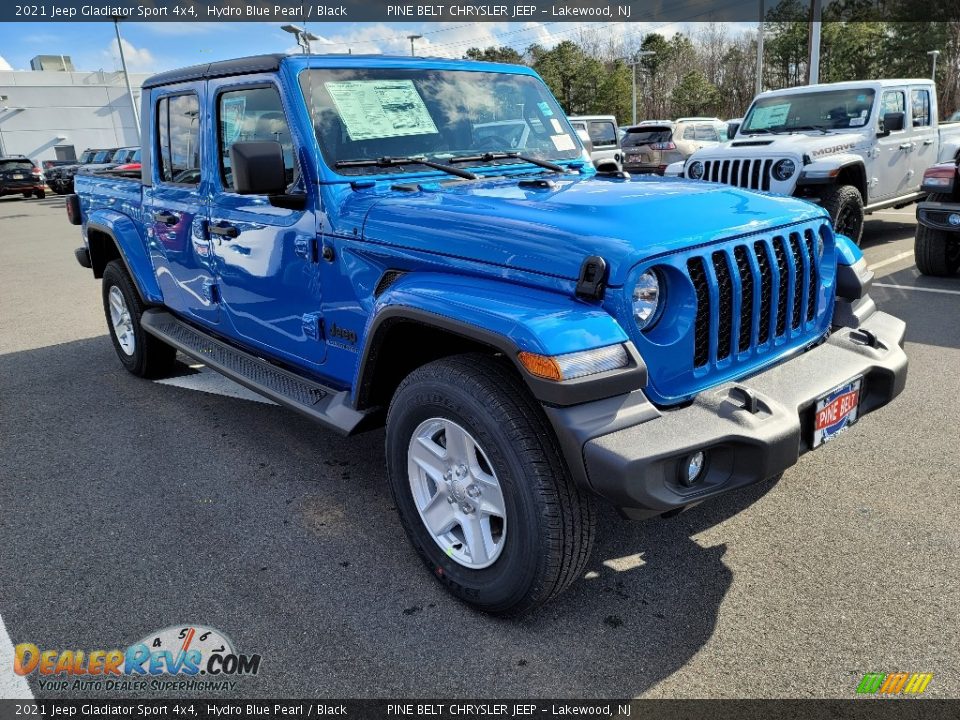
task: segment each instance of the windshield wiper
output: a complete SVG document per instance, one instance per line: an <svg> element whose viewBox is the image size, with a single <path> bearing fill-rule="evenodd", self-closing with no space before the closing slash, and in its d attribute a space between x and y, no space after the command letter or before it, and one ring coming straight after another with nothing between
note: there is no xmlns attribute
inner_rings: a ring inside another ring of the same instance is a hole
<svg viewBox="0 0 960 720"><path fill-rule="evenodd" d="M386 167L395 167L411 165L421 165L469 180L476 180L479 176L471 172L429 160L424 157L385 157L373 159L359 159L343 160L335 162L335 168Z"/></svg>
<svg viewBox="0 0 960 720"><path fill-rule="evenodd" d="M454 157L449 159L449 163L492 161L500 159L516 159L528 163L556 172L566 172L566 168L555 163L537 158L528 156L515 152L486 152L486 153L475 155Z"/></svg>
<svg viewBox="0 0 960 720"><path fill-rule="evenodd" d="M790 128L788 129L792 132L802 131L809 130L819 131L825 134L829 134L828 129L822 126L808 125L803 125Z"/></svg>

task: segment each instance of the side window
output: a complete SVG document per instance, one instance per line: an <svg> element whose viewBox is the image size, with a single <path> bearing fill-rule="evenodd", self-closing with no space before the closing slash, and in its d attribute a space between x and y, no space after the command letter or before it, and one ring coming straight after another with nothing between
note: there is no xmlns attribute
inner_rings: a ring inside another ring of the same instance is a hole
<svg viewBox="0 0 960 720"><path fill-rule="evenodd" d="M199 102L196 94L186 94L160 98L157 105L157 122L158 140L157 144L160 160L158 170L161 181L182 184L198 185L200 181L200 131Z"/></svg>
<svg viewBox="0 0 960 720"><path fill-rule="evenodd" d="M697 125L695 132L695 139L701 141L708 141L719 142L719 137L716 128L711 125Z"/></svg>
<svg viewBox="0 0 960 720"><path fill-rule="evenodd" d="M691 125L684 127L683 138L685 140L695 140L695 127Z"/></svg>
<svg viewBox="0 0 960 720"><path fill-rule="evenodd" d="M880 116L882 121L883 114L895 112L906 112L905 92L898 90L895 91L885 91L882 96Z"/></svg>
<svg viewBox="0 0 960 720"><path fill-rule="evenodd" d="M596 148L608 147L617 145L617 135L613 123L604 121L591 121L589 125L589 132L591 140Z"/></svg>
<svg viewBox="0 0 960 720"><path fill-rule="evenodd" d="M925 89L913 89L911 93L912 117L914 127L928 126L931 124L930 113L930 100L929 91Z"/></svg>
<svg viewBox="0 0 960 720"><path fill-rule="evenodd" d="M230 166L230 147L237 142L278 142L282 145L287 183L292 184L295 173L295 165L292 138L277 89L271 86L240 89L221 93L218 102L220 168L224 186L228 191L233 189L232 173Z"/></svg>

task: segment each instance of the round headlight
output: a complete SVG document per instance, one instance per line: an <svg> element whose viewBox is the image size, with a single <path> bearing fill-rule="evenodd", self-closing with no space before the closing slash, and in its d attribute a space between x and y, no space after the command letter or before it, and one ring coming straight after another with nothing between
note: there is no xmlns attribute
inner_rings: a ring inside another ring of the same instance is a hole
<svg viewBox="0 0 960 720"><path fill-rule="evenodd" d="M648 270L640 276L633 290L632 302L634 318L640 330L647 328L657 318L662 295L659 276L654 270Z"/></svg>
<svg viewBox="0 0 960 720"><path fill-rule="evenodd" d="M777 162L772 169L773 178L779 181L785 181L790 179L794 174L796 170L796 164L793 160L785 159Z"/></svg>
<svg viewBox="0 0 960 720"><path fill-rule="evenodd" d="M689 179L700 180L704 174L704 166L702 162L698 161L693 161L687 170L687 175Z"/></svg>

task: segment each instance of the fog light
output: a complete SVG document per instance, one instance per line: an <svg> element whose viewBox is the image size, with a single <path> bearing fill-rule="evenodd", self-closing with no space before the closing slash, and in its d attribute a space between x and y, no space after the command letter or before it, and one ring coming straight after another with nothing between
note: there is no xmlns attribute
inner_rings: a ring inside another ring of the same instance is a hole
<svg viewBox="0 0 960 720"><path fill-rule="evenodd" d="M681 483L688 487L693 486L698 480L703 472L705 464L705 455L701 450L688 456L681 468Z"/></svg>

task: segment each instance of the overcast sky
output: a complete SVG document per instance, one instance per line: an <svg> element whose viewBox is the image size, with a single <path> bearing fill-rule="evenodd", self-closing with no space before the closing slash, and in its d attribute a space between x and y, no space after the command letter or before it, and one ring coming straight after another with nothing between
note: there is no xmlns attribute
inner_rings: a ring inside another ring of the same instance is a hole
<svg viewBox="0 0 960 720"><path fill-rule="evenodd" d="M656 31L669 35L679 31L696 31L696 24L682 23L449 23L311 23L307 28L322 39L313 46L315 52L337 52L407 54L409 50L408 34L422 34L423 38L417 41L418 54L459 57L471 46L508 45L521 51L535 42L550 47L563 40L577 40L584 31L622 38L630 45L638 43L647 32ZM127 63L130 72L153 72L210 61L271 52L298 51L291 35L281 30L278 23L201 23L147 23L123 22L121 26ZM39 54L70 55L77 70L118 70L120 65L112 23L89 22L49 23L0 23L0 69L29 69L29 59ZM730 28L735 33L743 26Z"/></svg>

